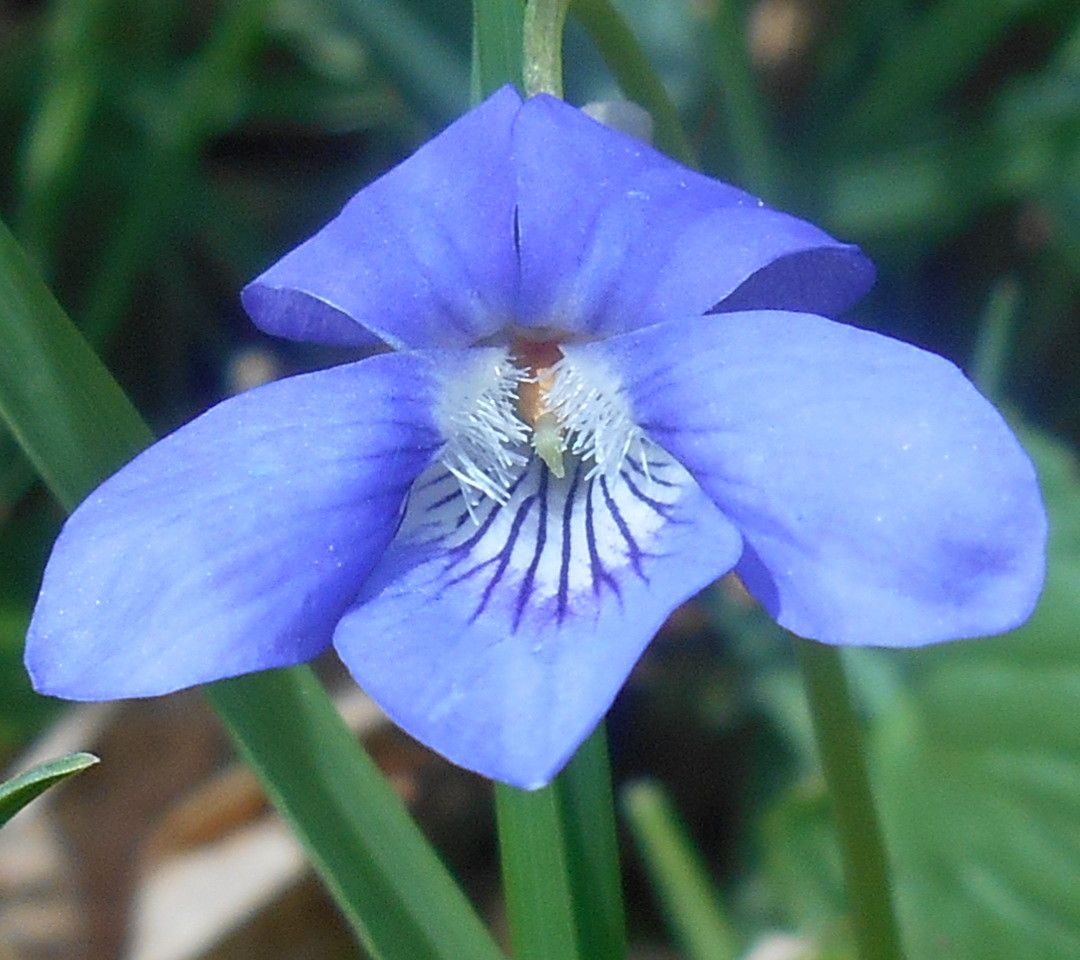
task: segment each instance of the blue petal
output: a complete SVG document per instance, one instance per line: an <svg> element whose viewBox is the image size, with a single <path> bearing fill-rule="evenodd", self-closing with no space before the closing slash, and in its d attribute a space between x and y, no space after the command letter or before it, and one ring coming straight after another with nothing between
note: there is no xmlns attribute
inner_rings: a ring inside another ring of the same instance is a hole
<svg viewBox="0 0 1080 960"><path fill-rule="evenodd" d="M49 561L27 639L27 665L38 691L79 700L155 695L205 681L310 659L329 644L333 627L397 528L408 487L442 444L429 415L434 381L431 361L415 355L383 355L358 363L280 381L227 400L145 451L90 495L68 520Z"/></svg>
<svg viewBox="0 0 1080 960"><path fill-rule="evenodd" d="M759 311L673 322L578 350L598 352L620 370L640 425L687 468L742 533L748 548L737 569L748 587L783 626L804 637L840 644L906 646L1006 631L1028 618L1043 581L1046 522L1033 466L1000 416L951 363L906 344L814 316Z"/></svg>
<svg viewBox="0 0 1080 960"><path fill-rule="evenodd" d="M333 221L249 284L242 294L245 307L257 325L268 332L294 339L348 344L371 343L377 338L394 347L467 346L504 326L516 291L517 269L513 221L514 187L509 160L511 123L522 101L508 86L435 137L404 162L356 195Z"/></svg>
<svg viewBox="0 0 1080 960"><path fill-rule="evenodd" d="M732 296L738 308L804 309L827 314L841 310L862 295L873 281L873 268L855 247L839 243L811 224L769 209L751 195L686 169L645 144L596 123L577 110L553 98L541 96L526 101L513 127L513 149L516 168L522 282L518 321L526 325L548 326L593 336L620 333L670 319L729 308L721 302Z"/></svg>
<svg viewBox="0 0 1080 960"><path fill-rule="evenodd" d="M645 474L640 464L625 465L620 478L587 480L580 463L559 481L533 459L505 507L488 501L473 524L454 480L436 466L418 482L401 532L366 584L359 603L341 622L333 642L356 679L407 732L461 766L523 788L538 788L557 772L604 714L643 649L672 608L733 567L741 551L741 539L680 467L657 450Z"/></svg>

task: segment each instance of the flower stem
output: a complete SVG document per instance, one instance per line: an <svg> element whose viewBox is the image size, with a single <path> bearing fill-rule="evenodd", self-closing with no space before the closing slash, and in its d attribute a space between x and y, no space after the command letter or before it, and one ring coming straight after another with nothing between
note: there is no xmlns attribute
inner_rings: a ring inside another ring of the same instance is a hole
<svg viewBox="0 0 1080 960"><path fill-rule="evenodd" d="M794 637L809 702L819 752L834 811L848 893L852 909L855 940L860 960L903 960L903 951L892 899L887 857L872 795L860 730L851 699L840 653L836 648Z"/></svg>
<svg viewBox="0 0 1080 960"><path fill-rule="evenodd" d="M613 800L605 736L602 725L585 742L563 772L549 786L530 793L496 783L496 806L504 887L516 960L621 960L625 955L625 932Z"/></svg>
<svg viewBox="0 0 1080 960"><path fill-rule="evenodd" d="M562 36L570 0L527 0L524 14L523 31L523 80L527 97L545 92L562 98Z"/></svg>

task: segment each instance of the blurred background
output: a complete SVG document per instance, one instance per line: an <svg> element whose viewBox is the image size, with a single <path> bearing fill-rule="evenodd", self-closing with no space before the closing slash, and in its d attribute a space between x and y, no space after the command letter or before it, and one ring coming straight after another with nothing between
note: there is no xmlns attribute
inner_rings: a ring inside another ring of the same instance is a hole
<svg viewBox="0 0 1080 960"><path fill-rule="evenodd" d="M1007 412L1039 467L1052 524L1050 577L1031 623L1006 637L909 652L847 651L890 849L911 960L1080 958L1080 484L1075 453L1080 436L1080 7L1064 0L616 0L675 100L701 167L862 246L880 267L878 286L847 319L947 354ZM0 211L67 309L157 430L170 430L224 396L280 375L349 359L347 354L270 340L248 325L237 300L240 286L332 216L346 199L469 106L470 9L465 0L0 0ZM21 666L23 634L45 556L63 517L5 430L0 432L0 766L87 748L105 761L26 811L0 833L0 960L194 960L198 958L353 958L361 956L305 867L303 857L241 768L197 691L128 705L68 706L33 695ZM634 960L739 956L765 960L852 958L828 806L790 645L735 584L722 582L674 614L611 712L609 731L620 802ZM347 715L489 920L500 924L498 872L489 785L450 767L390 728L333 662L319 665ZM577 104L619 95L591 34L596 4L586 0L566 33L567 98ZM689 910L701 889L715 892L716 913ZM694 939L730 943L729 953L702 954Z"/></svg>

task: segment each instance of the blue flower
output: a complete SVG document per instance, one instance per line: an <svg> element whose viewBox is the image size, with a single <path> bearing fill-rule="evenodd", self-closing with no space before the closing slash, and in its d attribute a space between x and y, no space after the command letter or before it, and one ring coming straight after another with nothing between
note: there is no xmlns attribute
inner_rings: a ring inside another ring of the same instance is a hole
<svg viewBox="0 0 1080 960"><path fill-rule="evenodd" d="M826 319L865 293L873 270L860 252L732 187L705 178L549 97L522 100L507 87L352 199L337 218L245 288L243 303L260 328L285 337L384 349L366 360L276 382L226 401L147 450L93 493L68 520L49 562L28 638L27 662L38 690L76 700L147 696L236 674L308 661L332 643L357 680L406 731L462 766L519 786L535 787L552 778L603 714L656 629L675 606L733 568L776 621L797 634L830 643L907 646L1008 630L1027 618L1042 584L1045 520L1033 467L1002 420L951 363L914 347Z"/></svg>

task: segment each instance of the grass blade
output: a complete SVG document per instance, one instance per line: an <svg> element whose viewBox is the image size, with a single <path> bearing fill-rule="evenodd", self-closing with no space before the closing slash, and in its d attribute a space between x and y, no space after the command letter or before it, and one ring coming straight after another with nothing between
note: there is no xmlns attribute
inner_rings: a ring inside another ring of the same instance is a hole
<svg viewBox="0 0 1080 960"><path fill-rule="evenodd" d="M34 271L26 255L7 228L0 223L0 343L0 414L46 483L65 507L72 510L90 490L149 443L152 435L126 397Z"/></svg>
<svg viewBox="0 0 1080 960"><path fill-rule="evenodd" d="M675 938L687 960L734 960L738 955L738 939L722 909L719 896L668 796L659 784L644 781L628 786L622 794L623 808L655 891Z"/></svg>
<svg viewBox="0 0 1080 960"><path fill-rule="evenodd" d="M713 35L716 73L721 87L721 100L727 123L728 141L737 163L739 183L774 204L781 203L784 191L784 179L778 154L773 146L767 105L751 65L742 13L742 5L730 0L720 0L716 3Z"/></svg>
<svg viewBox="0 0 1080 960"><path fill-rule="evenodd" d="M508 82L520 86L522 81L522 39L523 9L521 0L473 0L473 67L472 86L474 103L482 100Z"/></svg>
<svg viewBox="0 0 1080 960"><path fill-rule="evenodd" d="M312 672L306 666L223 681L206 688L207 697L224 720L239 748L265 785L276 807L290 820L308 850L317 869L372 956L385 960L499 960L501 953L374 763L358 746Z"/></svg>
<svg viewBox="0 0 1080 960"><path fill-rule="evenodd" d="M620 960L625 954L625 933L616 835L605 739L602 727L584 743L563 773L549 786L531 793L496 784L496 802L503 876L516 960Z"/></svg>

